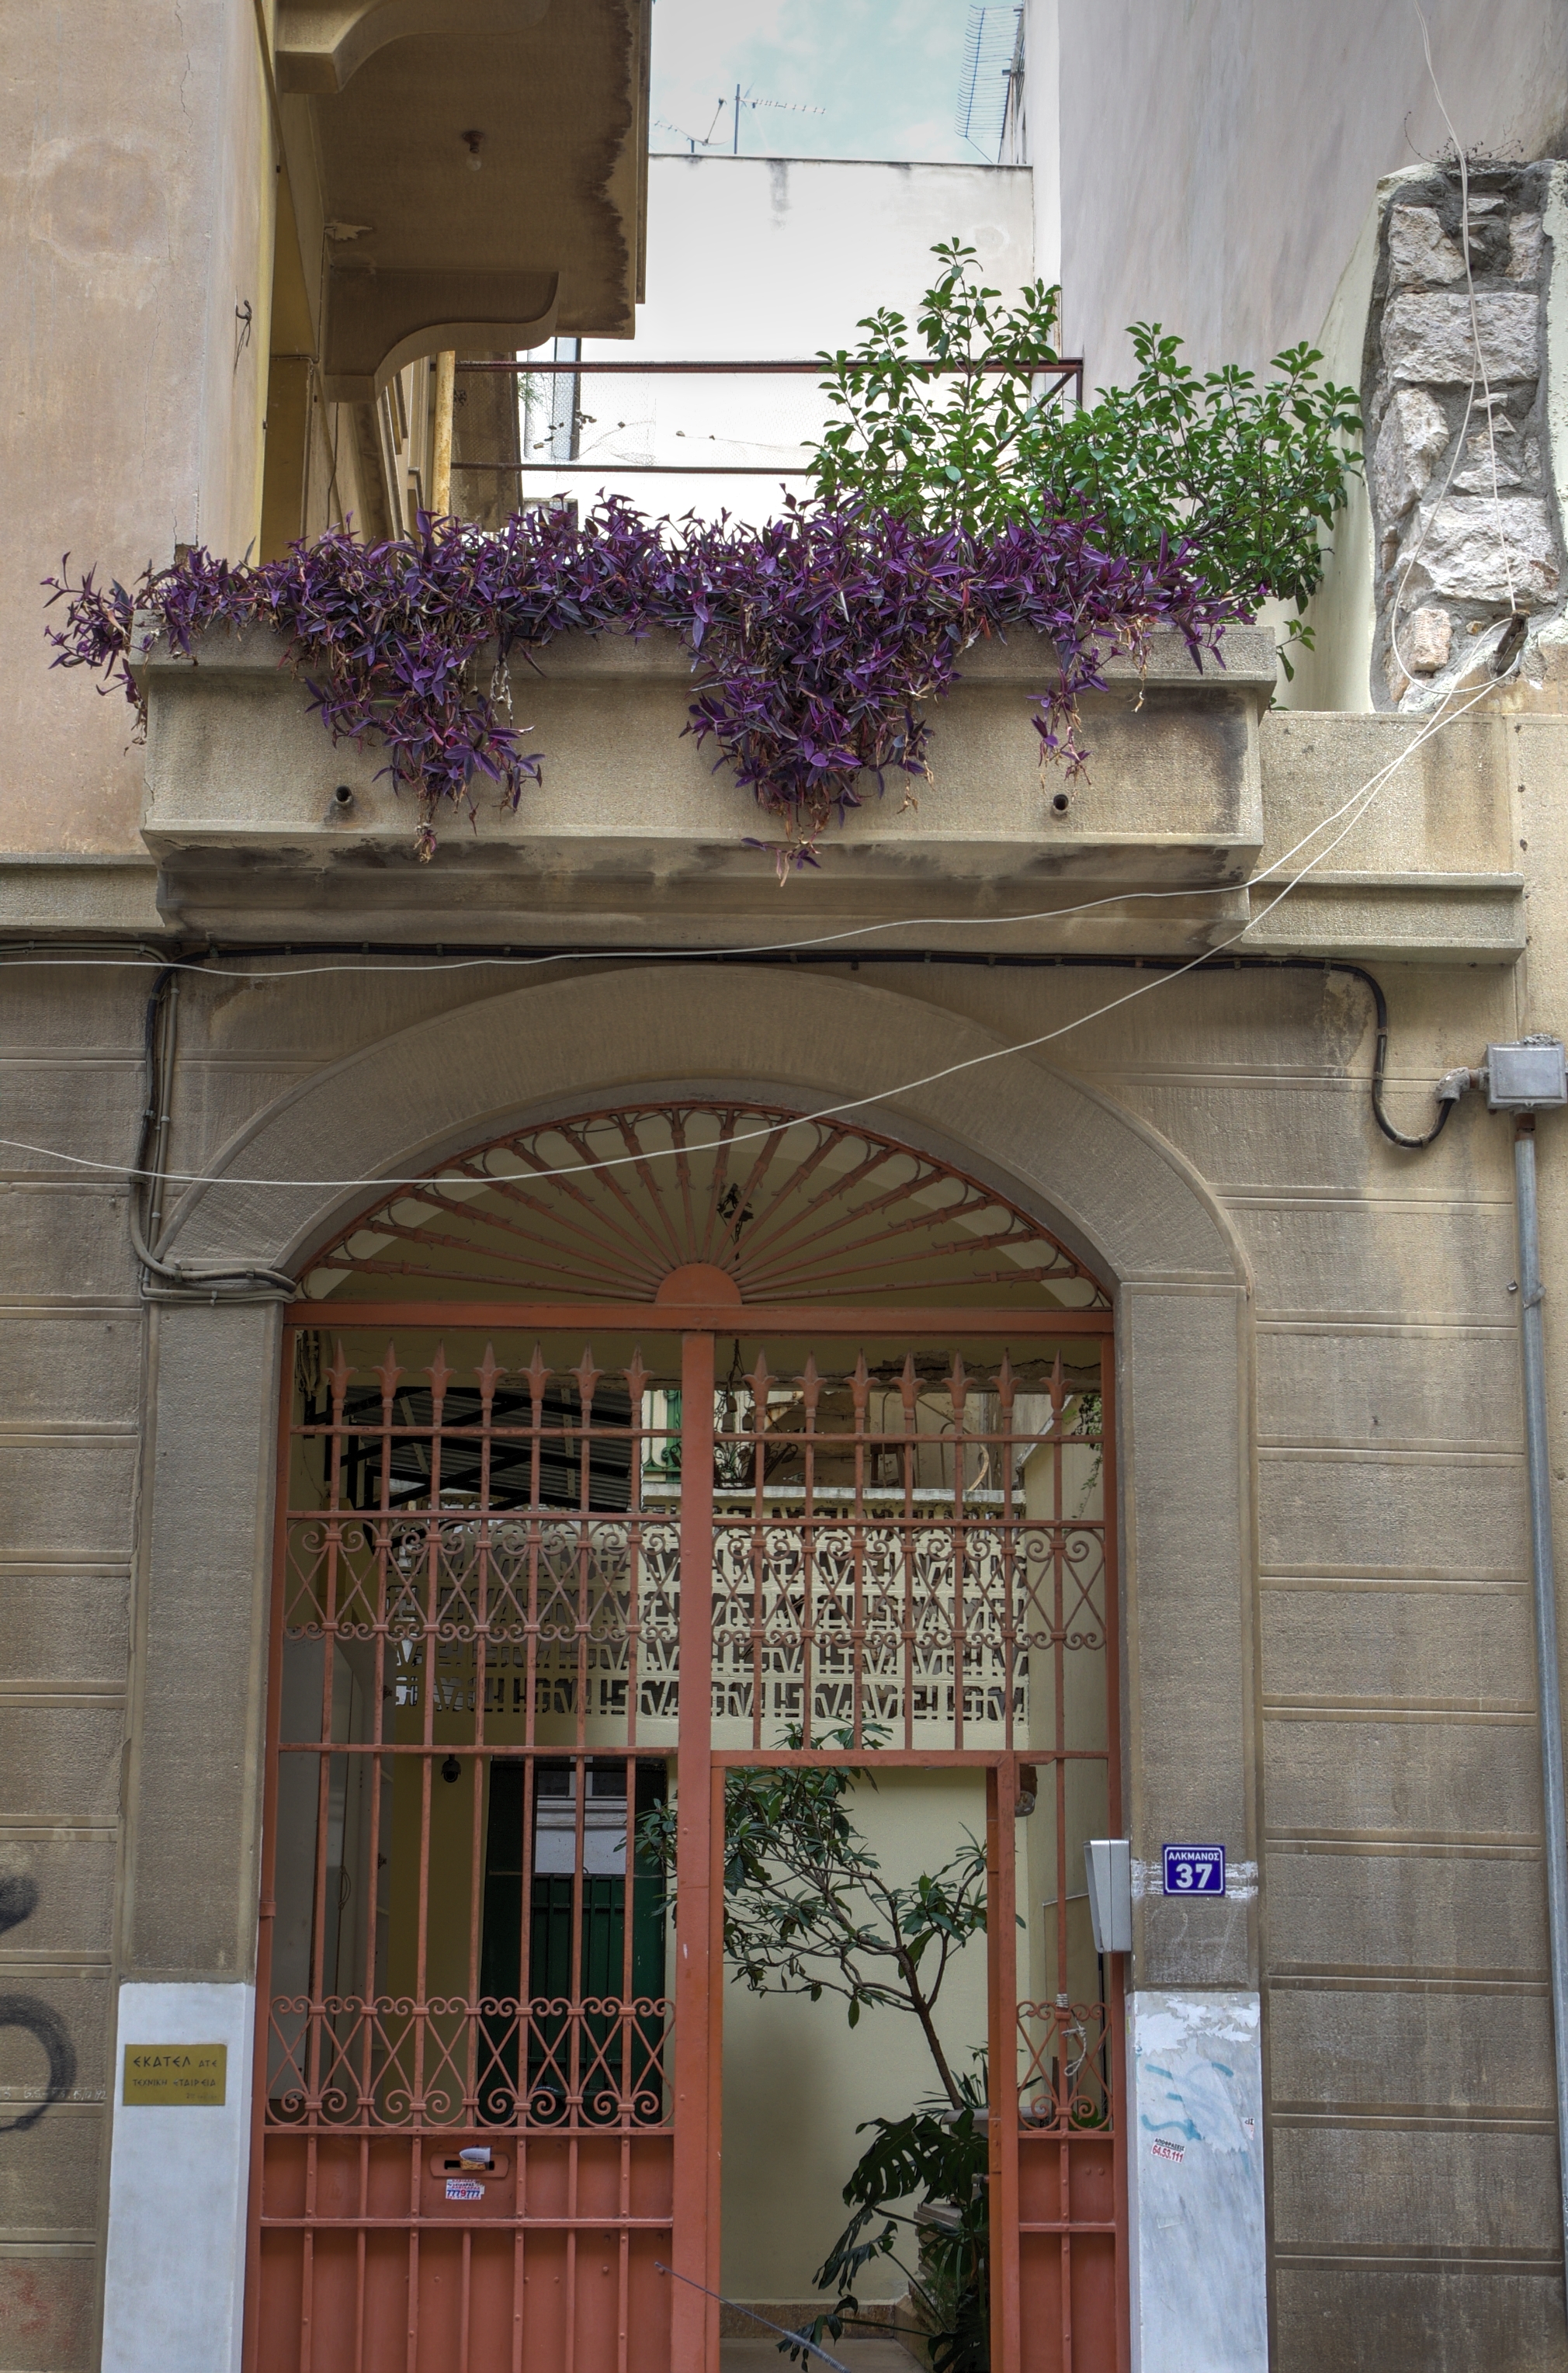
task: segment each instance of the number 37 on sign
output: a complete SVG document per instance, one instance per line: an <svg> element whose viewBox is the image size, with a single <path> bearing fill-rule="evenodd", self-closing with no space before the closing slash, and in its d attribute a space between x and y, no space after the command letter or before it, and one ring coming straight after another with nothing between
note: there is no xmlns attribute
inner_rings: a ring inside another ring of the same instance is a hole
<svg viewBox="0 0 1568 2373"><path fill-rule="evenodd" d="M1164 1845L1164 1889L1166 1894L1225 1894L1225 1853L1222 1845L1168 1844Z"/></svg>

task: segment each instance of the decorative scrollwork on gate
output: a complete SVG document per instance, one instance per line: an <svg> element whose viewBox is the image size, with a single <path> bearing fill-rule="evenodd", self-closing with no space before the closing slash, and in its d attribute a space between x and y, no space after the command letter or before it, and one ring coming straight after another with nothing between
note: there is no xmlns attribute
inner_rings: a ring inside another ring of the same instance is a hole
<svg viewBox="0 0 1568 2373"><path fill-rule="evenodd" d="M377 1517L310 1516L291 1523L285 1621L286 1638L386 1642L399 1706L418 1706L428 1670L441 1712L474 1712L482 1677L488 1713L521 1713L532 1689L537 1712L574 1713L579 1690L591 1718L625 1718L634 1669L640 1712L671 1718L678 1712L679 1526L673 1517L629 1519L558 1514L488 1516L435 1510Z"/></svg>
<svg viewBox="0 0 1568 2373"><path fill-rule="evenodd" d="M273 1999L265 2120L272 2128L408 2131L483 2125L596 2132L665 2125L672 2114L667 2073L673 2033L673 2005L663 1998L496 1998L326 1997L291 1996Z"/></svg>
<svg viewBox="0 0 1568 2373"><path fill-rule="evenodd" d="M859 1711L865 1721L951 1733L960 1712L966 1731L1000 1731L1010 1714L1015 1727L1029 1719L1030 1657L1059 1648L1090 1653L1105 1649L1103 1527L868 1514L857 1523L840 1516L720 1523L715 1528L714 1656L716 1713L791 1728L841 1725ZM1064 1611L1058 1617L1052 1598L1059 1584Z"/></svg>
<svg viewBox="0 0 1568 2373"><path fill-rule="evenodd" d="M1027 2132L1048 2134L1111 2133L1112 2090L1107 2007L1104 2003L1073 2003L1061 1999L1046 2003L1020 2002L1018 2011L1023 2072L1019 2083L1020 2124Z"/></svg>

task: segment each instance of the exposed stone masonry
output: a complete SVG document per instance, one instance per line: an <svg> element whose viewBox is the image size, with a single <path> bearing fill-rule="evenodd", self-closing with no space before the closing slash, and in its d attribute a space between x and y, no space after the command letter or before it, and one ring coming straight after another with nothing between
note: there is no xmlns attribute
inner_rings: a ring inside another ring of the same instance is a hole
<svg viewBox="0 0 1568 2373"><path fill-rule="evenodd" d="M1460 188L1457 170L1399 184L1386 215L1375 286L1363 388L1368 476L1376 538L1377 625L1372 690L1378 707L1422 708L1478 668L1513 658L1521 613L1535 629L1562 606L1565 575L1545 430L1545 295L1549 254L1541 214L1550 166L1475 168L1469 177L1469 252L1476 309L1473 322L1463 255ZM1483 390L1475 345L1478 329L1488 386Z"/></svg>

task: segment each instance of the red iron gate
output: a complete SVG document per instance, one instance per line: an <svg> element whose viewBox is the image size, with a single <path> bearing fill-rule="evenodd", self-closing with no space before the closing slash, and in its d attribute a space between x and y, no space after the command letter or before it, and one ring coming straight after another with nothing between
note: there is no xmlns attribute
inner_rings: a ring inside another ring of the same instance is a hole
<svg viewBox="0 0 1568 2373"><path fill-rule="evenodd" d="M744 1303L722 1262L671 1258L713 1248L712 1213L785 1223L753 1175L727 1183L720 1153L685 1144L685 1230L658 1210L665 1273L650 1295L569 1304L350 1299L291 1310L273 1631L247 2359L262 2373L655 2373L717 2365L719 2184L723 1781L730 1766L810 1761L986 1771L992 2358L1000 2373L1107 2373L1126 2361L1119 2002L1094 1961L1082 1896L1082 1839L1118 1826L1113 1440L1099 1364L1112 1322L1100 1296L945 1306ZM679 1888L673 1936L648 1816L673 1799ZM385 1275L381 1214L347 1239L344 1267ZM603 1240L603 1197L568 1214L580 1266ZM877 1178L890 1157L857 1134L850 1179ZM1082 1271L1029 1222L1057 1280ZM889 1242L888 1195L860 1237ZM905 1178L928 1194L932 1166L905 1155ZM628 1233L649 1217L631 1196L613 1222Z"/></svg>

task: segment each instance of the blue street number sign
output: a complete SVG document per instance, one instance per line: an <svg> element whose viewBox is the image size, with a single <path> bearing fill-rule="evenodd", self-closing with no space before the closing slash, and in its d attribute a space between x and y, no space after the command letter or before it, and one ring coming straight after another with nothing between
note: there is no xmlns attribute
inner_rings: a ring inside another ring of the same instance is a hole
<svg viewBox="0 0 1568 2373"><path fill-rule="evenodd" d="M1225 1856L1223 1845L1167 1844L1164 1846L1164 1888L1167 1895L1197 1894L1223 1895L1225 1891Z"/></svg>

